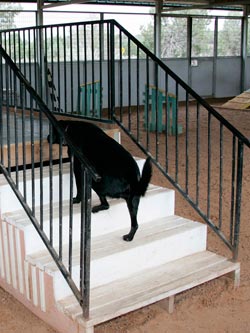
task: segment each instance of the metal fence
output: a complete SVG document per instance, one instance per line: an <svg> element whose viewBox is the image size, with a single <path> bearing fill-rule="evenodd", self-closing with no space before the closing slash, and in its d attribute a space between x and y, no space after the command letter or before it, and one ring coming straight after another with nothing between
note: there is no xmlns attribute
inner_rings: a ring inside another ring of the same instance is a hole
<svg viewBox="0 0 250 333"><path fill-rule="evenodd" d="M48 108L1 46L0 47L0 61L1 65L0 76L0 170L7 180L34 226L82 307L85 318L89 314L90 235L91 199L91 185L92 179L98 180L98 176L95 171L76 150L56 119ZM82 177L82 199L80 205L73 205L74 186L73 171L75 158L81 161ZM72 259L75 242L79 242L80 254L78 259L79 271L75 272L72 269ZM56 148L52 147L52 143L48 143L47 136L56 132L60 135L59 143ZM68 161L63 145L65 139L73 154ZM29 108L26 107L25 101L28 102ZM63 163L65 158L68 164Z"/></svg>
<svg viewBox="0 0 250 333"><path fill-rule="evenodd" d="M121 50L124 42L128 47L128 59L124 60L121 52L119 58L115 63L117 67L113 69L112 85L115 87L119 86L120 94L119 98L113 97L113 118L122 129L126 132L142 151L151 156L155 164L171 183L191 205L201 217L222 240L232 252L233 259L237 260L238 253L242 186L244 146L250 148L250 141L226 120L221 115L155 56L151 53L130 34L117 23L114 23L113 31L111 35L114 58L117 49ZM131 48L136 48L136 59L131 57ZM126 88L128 99L125 103L122 92ZM226 199L225 193L230 193L230 200ZM141 91L143 98L143 103L141 103ZM119 67L119 80L117 73ZM117 108L117 103L121 104Z"/></svg>
<svg viewBox="0 0 250 333"><path fill-rule="evenodd" d="M1 79L0 83L1 101L1 168L50 251L68 281L81 304L85 303L84 312L88 316L89 272L89 263L84 258L84 268L81 274L87 274L80 278L80 292L76 291L75 286L71 280L71 267L70 258L66 270L59 245L59 254L53 247L52 230L46 235L43 228L43 154L42 143L45 132L58 125L50 112L101 121L111 121L117 123L140 149L147 155L151 156L154 163L171 184L178 190L202 218L223 241L232 252L233 259L237 260L239 238L244 146L250 147L250 141L220 115L134 37L114 20L38 27L1 32ZM35 215L35 202L27 203L25 186L22 194L19 190L19 172L26 173L26 145L28 139L31 143L31 167L33 180L35 167L32 149L35 140L34 117L36 113L38 125L37 130L41 154L38 161L40 170L41 189L39 216ZM69 224L73 229L74 208L72 204L73 179L71 159L70 175L71 182L68 200L68 206L71 213ZM90 234L81 231L82 248L87 247L82 253L89 259L89 250ZM90 194L89 172L93 178L97 176L90 167L84 168L86 183L85 200ZM82 222L89 223L89 203L83 199L81 214ZM14 179L11 173L11 138L14 138L15 156L14 164L16 167ZM53 187L53 174L50 174L50 191L62 193L63 182L61 178L57 189ZM60 149L59 154L59 177L62 173L63 166ZM62 217L62 197L59 197L58 215ZM224 198L227 191L231 193L230 200ZM3 128L6 128L6 141L3 140ZM18 167L20 160L24 166L21 172ZM10 114L12 114L14 126L10 126L11 121ZM17 154L20 139L22 148ZM68 259L73 249L69 246ZM27 130L29 126L30 136L26 138ZM80 230L89 230L88 224ZM53 126L43 123L47 119ZM50 154L49 165L52 166L52 158ZM7 144L7 156L3 151ZM54 213L50 213L52 222ZM59 126L59 133L64 135ZM7 56L6 51L12 59Z"/></svg>

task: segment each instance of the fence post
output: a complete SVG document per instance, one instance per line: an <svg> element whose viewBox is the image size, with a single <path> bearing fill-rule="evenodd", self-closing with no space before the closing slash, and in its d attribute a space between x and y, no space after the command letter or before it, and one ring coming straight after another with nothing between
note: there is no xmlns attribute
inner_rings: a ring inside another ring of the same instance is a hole
<svg viewBox="0 0 250 333"><path fill-rule="evenodd" d="M242 142L240 140L238 143L237 169L236 186L236 193L235 214L235 220L234 230L233 251L233 260L236 261L238 257L239 236L240 232L240 221L241 207L242 187L243 166L243 150L244 146Z"/></svg>
<svg viewBox="0 0 250 333"><path fill-rule="evenodd" d="M109 91L110 97L110 109L109 111L111 118L112 119L115 112L115 41L114 24L112 21L110 24L110 87Z"/></svg>
<svg viewBox="0 0 250 333"><path fill-rule="evenodd" d="M81 212L81 243L80 247L81 251L80 268L80 287L82 298L82 303L83 317L88 320L89 316L90 296L90 263L91 241L91 185L92 181L91 176L87 169L82 165L82 189Z"/></svg>

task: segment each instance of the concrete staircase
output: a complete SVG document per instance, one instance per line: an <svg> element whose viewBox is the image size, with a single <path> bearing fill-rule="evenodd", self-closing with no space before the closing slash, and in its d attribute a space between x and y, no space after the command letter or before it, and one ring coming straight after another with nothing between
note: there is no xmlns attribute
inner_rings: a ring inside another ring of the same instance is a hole
<svg viewBox="0 0 250 333"><path fill-rule="evenodd" d="M110 200L110 209L92 215L90 316L88 320L83 319L81 309L71 291L17 200L1 175L0 186L1 219L0 224L0 285L14 296L38 316L62 333L93 333L95 325L168 297L169 303L168 310L173 312L174 295L190 288L228 273L234 273L235 285L239 284L240 265L206 250L207 229L205 225L175 215L174 210L175 194L173 190L151 185L145 197L141 199L138 216L139 228L133 242L127 243L122 240L122 235L128 232L130 223L128 211L124 200ZM79 252L80 205L74 205L74 213L72 274L77 284L79 275ZM44 230L49 231L49 169L44 167L43 186L45 211L44 216ZM54 246L58 247L58 218L56 214L56 195L54 199L53 230ZM65 164L63 178L64 185L69 183L69 166ZM36 182L36 200L39 205L39 177L37 173ZM67 264L67 236L62 240L65 246L63 258ZM63 214L66 219L69 209L68 203L66 200L63 204ZM58 171L54 165L54 189L59 180ZM31 175L27 175L28 193L31 185ZM93 205L98 199L93 192ZM143 161L138 160L139 167L143 166ZM64 191L64 200L69 194ZM68 228L65 224L65 236ZM28 194L28 201L33 200Z"/></svg>

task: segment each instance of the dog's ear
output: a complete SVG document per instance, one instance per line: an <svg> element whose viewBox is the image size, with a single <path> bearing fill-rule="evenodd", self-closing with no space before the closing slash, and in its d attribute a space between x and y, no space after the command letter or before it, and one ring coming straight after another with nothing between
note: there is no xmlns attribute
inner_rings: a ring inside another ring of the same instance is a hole
<svg viewBox="0 0 250 333"><path fill-rule="evenodd" d="M58 143L59 145L60 141L60 136L56 129L53 126L52 131L52 133L47 136L47 140L48 142L53 144ZM64 130L69 127L69 126L68 122L61 120L60 119L59 123L61 127L63 127ZM65 144L64 141L63 144Z"/></svg>
<svg viewBox="0 0 250 333"><path fill-rule="evenodd" d="M55 144L55 143L59 143L59 135L57 131L53 126L51 132L47 137L47 139L48 143Z"/></svg>
<svg viewBox="0 0 250 333"><path fill-rule="evenodd" d="M55 144L55 143L59 143L58 136L55 129L54 131L53 129L53 132L47 136L47 139L48 143Z"/></svg>

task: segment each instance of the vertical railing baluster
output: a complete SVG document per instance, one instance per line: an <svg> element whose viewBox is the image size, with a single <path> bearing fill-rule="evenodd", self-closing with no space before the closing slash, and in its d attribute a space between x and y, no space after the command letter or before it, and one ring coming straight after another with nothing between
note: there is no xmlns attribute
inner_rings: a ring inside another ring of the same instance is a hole
<svg viewBox="0 0 250 333"><path fill-rule="evenodd" d="M224 166L223 162L224 158L224 145L223 126L221 122L220 125L220 146L219 164L220 162L219 169L219 222L218 226L220 230L222 226L223 207L222 202L223 204L223 184Z"/></svg>
<svg viewBox="0 0 250 333"><path fill-rule="evenodd" d="M50 35L51 39L50 44L50 60L51 68L50 68L52 79L53 77L53 85L55 84L54 77L54 47L53 42L54 38L53 33L53 29L51 26L50 31ZM55 99L58 97L56 96L52 97L51 99L52 107L52 112L54 112L55 111L55 102L57 106L57 103Z"/></svg>
<svg viewBox="0 0 250 333"><path fill-rule="evenodd" d="M17 46L16 39L16 33L14 30L13 35L13 42L11 46L10 46L13 51L13 59L15 63L17 63L16 46ZM10 82L9 80L10 84L10 92L13 90L14 83L13 81L14 75L13 77L12 72L10 69L10 78L9 76ZM10 106L14 104L13 100L12 93L10 93L9 97L9 104Z"/></svg>
<svg viewBox="0 0 250 333"><path fill-rule="evenodd" d="M60 134L59 147L59 260L62 260L62 252L63 232L63 160L62 155L63 157L62 151L62 147L63 139L64 139Z"/></svg>
<svg viewBox="0 0 250 333"><path fill-rule="evenodd" d="M137 131L136 135L137 141L140 141L140 130L141 132L140 123L140 64L139 51L139 47L137 47L136 65L136 102L136 110L137 120L136 118L137 127L136 125Z"/></svg>
<svg viewBox="0 0 250 333"><path fill-rule="evenodd" d="M82 212L81 235L81 259L80 263L81 267L80 272L81 272L80 279L80 288L83 300L82 309L83 307L83 315L86 320L89 316L89 311L90 289L90 261L91 239L91 222L90 224L91 218L91 178L88 171L82 166L82 200L81 208Z"/></svg>
<svg viewBox="0 0 250 333"><path fill-rule="evenodd" d="M69 243L68 256L68 269L71 276L72 274L72 257L73 229L73 179L74 161L75 156L72 152L70 155L70 175L69 202L69 232L68 239Z"/></svg>
<svg viewBox="0 0 250 333"><path fill-rule="evenodd" d="M235 180L236 170L235 172L236 164L236 139L235 135L233 135L232 142L232 161L231 180L231 199L230 218L230 238L231 244L233 244L234 230L234 219L235 209L234 211L235 205L234 206L235 200Z"/></svg>
<svg viewBox="0 0 250 333"><path fill-rule="evenodd" d="M209 220L210 218L210 201L211 183L211 115L209 112L208 117L208 142L207 161L207 216Z"/></svg>
<svg viewBox="0 0 250 333"><path fill-rule="evenodd" d="M38 81L39 91L39 95L45 98L45 93L44 89L46 86L44 80L45 68L44 63L45 65L44 58L44 29L41 27L39 27L39 37L37 45L38 49L39 65L39 77Z"/></svg>
<svg viewBox="0 0 250 333"><path fill-rule="evenodd" d="M103 118L103 93L102 89L103 85L103 70L104 52L104 30L103 23L100 23L99 28L99 67L100 88L100 113L101 111L100 117Z"/></svg>
<svg viewBox="0 0 250 333"><path fill-rule="evenodd" d="M199 187L200 169L200 107L199 103L197 103L196 110L196 205L199 206Z"/></svg>
<svg viewBox="0 0 250 333"><path fill-rule="evenodd" d="M29 70L29 81L34 87L34 83L32 79L32 74L31 65L34 61L35 64L34 60L34 58L32 62L31 51L31 31L29 28L28 33L28 54ZM26 103L25 102L25 107L29 106ZM29 96L28 94L27 96ZM27 99L28 101L28 98Z"/></svg>
<svg viewBox="0 0 250 333"><path fill-rule="evenodd" d="M39 70L38 66L37 51L37 43L38 33L38 29L34 28L33 31L33 44L34 64L34 87L37 92L38 90L38 76Z"/></svg>
<svg viewBox="0 0 250 333"><path fill-rule="evenodd" d="M85 85L84 93L85 97L84 95L84 115L86 115L87 105L87 59L87 39L86 24L84 24L84 87Z"/></svg>
<svg viewBox="0 0 250 333"><path fill-rule="evenodd" d="M62 101L61 94L61 80L60 67L61 63L60 54L60 45L61 45L59 37L60 35L60 31L58 26L57 29L57 62L57 78L58 90L58 94L59 98L58 105L59 110L56 111L61 112L61 105Z"/></svg>
<svg viewBox="0 0 250 333"><path fill-rule="evenodd" d="M77 68L77 110L76 108L77 114L80 114L81 107L80 109L81 101L81 93L80 89L81 81L80 62L80 56L79 39L79 25L77 25L76 28L76 48L77 46L76 52L77 60L76 58Z"/></svg>
<svg viewBox="0 0 250 333"><path fill-rule="evenodd" d="M34 133L34 113L33 106L34 102L32 96L30 96L30 108L31 106L30 113L30 138L31 146L30 144L31 152L30 150L31 158L31 181L32 203L32 213L34 216L35 212L36 197L35 192L35 160Z"/></svg>
<svg viewBox="0 0 250 333"><path fill-rule="evenodd" d="M53 229L54 231L53 225L54 209L53 211L54 204L54 200L53 196L54 190L53 175L54 177L53 166L53 155L52 140L50 140L49 145L49 212L50 210L49 217L49 235L50 245L53 246L54 239L53 234ZM54 130L51 124L49 124L49 133L50 137L53 137L53 132Z"/></svg>
<svg viewBox="0 0 250 333"><path fill-rule="evenodd" d="M170 115L170 110L168 100L169 88L168 90L169 78L167 73L165 73L165 87L166 97L165 116L165 172L168 173L169 163L169 137L168 139L169 133L169 129L170 123L169 125Z"/></svg>
<svg viewBox="0 0 250 333"><path fill-rule="evenodd" d="M67 108L68 110L67 103L67 59L66 36L66 28L67 27L63 26L63 67L64 85L64 112L67 113Z"/></svg>
<svg viewBox="0 0 250 333"><path fill-rule="evenodd" d="M3 59L1 55L0 58L0 156L0 160L3 165L5 165L4 150L4 138L3 127L4 129L3 122L3 114L4 110L3 103L3 89L4 91L3 84L3 74L4 76L3 67ZM1 38L0 43L2 43L2 33L0 36ZM5 67L6 69L6 66Z"/></svg>
<svg viewBox="0 0 250 333"><path fill-rule="evenodd" d="M150 56L146 55L146 85L145 90L146 94L145 96L146 110L145 114L146 120L145 118L146 130L146 148L149 152L150 141L149 122L150 124L149 113L149 105L150 101L149 94L149 57Z"/></svg>
<svg viewBox="0 0 250 333"><path fill-rule="evenodd" d="M26 172L26 141L27 143L26 136L26 125L25 108L24 108L26 96L25 91L25 89L22 83L20 83L20 97L21 115L22 131L22 135L20 139L22 146L22 156L21 161L23 168L23 193L24 199L27 203L27 191Z"/></svg>
<svg viewBox="0 0 250 333"><path fill-rule="evenodd" d="M7 66L6 69L6 110L7 116L6 115L6 120L7 140L7 159L8 163L7 163L9 175L11 172L11 135L10 130L11 126L10 119L10 106L9 104L10 100L9 96L10 86L9 81L10 83L10 77L9 79L10 71L10 70Z"/></svg>
<svg viewBox="0 0 250 333"><path fill-rule="evenodd" d="M49 102L49 96L50 96L49 92L48 81L48 63L49 59L48 54L48 45L47 47L48 40L48 36L47 32L48 30L46 27L44 30L44 53L43 51L44 59L44 70L45 80L44 84L45 90L44 94L47 105L50 105L51 101L52 103L51 98Z"/></svg>
<svg viewBox="0 0 250 333"><path fill-rule="evenodd" d="M110 28L111 28L109 23L107 23L106 26L106 33L107 39L106 43L107 51L107 86L110 87L111 87L112 82L111 77L111 67L110 69L111 63L111 49L110 51L111 45L110 45L111 43L110 38L112 37L111 34ZM112 106L111 99L111 88L109 91L109 88L107 92L108 96L108 108L109 118L111 115L111 120L113 115L111 111L110 111Z"/></svg>
<svg viewBox="0 0 250 333"><path fill-rule="evenodd" d="M120 112L120 121L123 122L123 56L122 52L123 48L122 40L122 33L123 32L119 31L119 72L120 76L119 81L119 94Z"/></svg>
<svg viewBox="0 0 250 333"><path fill-rule="evenodd" d="M176 114L175 119L175 145L176 149L175 156L175 167L176 165L175 172L175 180L178 184L179 178L179 144L178 127L178 109L179 93L179 89L177 81L175 87L176 104L176 108L175 110Z"/></svg>
<svg viewBox="0 0 250 333"><path fill-rule="evenodd" d="M70 38L69 42L70 52L70 87L70 104L71 102L70 109L70 113L73 114L74 110L74 96L75 84L74 82L76 81L74 77L73 70L73 44L72 31L72 27L70 24L70 33L69 38Z"/></svg>
<svg viewBox="0 0 250 333"><path fill-rule="evenodd" d="M19 188L19 172L18 168L19 164L19 152L18 133L18 129L19 123L18 116L17 111L18 113L17 102L17 97L16 99L17 93L17 80L15 76L13 78L13 86L9 89L11 89L10 92L11 96L14 95L14 99L12 96L11 99L11 103L13 107L14 117L13 116L14 124L13 122L14 130L14 135L15 155L15 163L14 168L15 166L15 170L16 184L18 190ZM12 73L11 71L11 75L12 77Z"/></svg>
<svg viewBox="0 0 250 333"><path fill-rule="evenodd" d="M186 128L185 135L185 188L187 196L189 193L189 95L187 91L186 93L186 98L185 103L186 107L185 114L185 130Z"/></svg>
<svg viewBox="0 0 250 333"><path fill-rule="evenodd" d="M43 199L44 195L43 190L43 116L41 110L39 113L39 152L40 174L39 172L40 176L40 228L43 229Z"/></svg>
<svg viewBox="0 0 250 333"><path fill-rule="evenodd" d="M94 39L94 27L92 23L91 26L91 59L92 77L92 83L91 87L92 91L92 116L95 117L96 104L95 99L95 88L96 90L95 83L95 61L94 54L95 50Z"/></svg>
<svg viewBox="0 0 250 333"><path fill-rule="evenodd" d="M238 141L238 145L237 162L236 188L236 192L235 213L234 229L233 244L233 249L234 247L233 254L233 260L236 261L238 257L239 240L240 232L240 224L241 210L242 190L243 167L243 163L244 147L243 143L239 140Z"/></svg>
<svg viewBox="0 0 250 333"><path fill-rule="evenodd" d="M23 62L23 68L24 76L27 77L28 77L27 71L26 54L26 50L27 44L26 44L27 42L25 36L26 30L21 31L23 32L23 36L22 36L24 43L22 43L23 45L23 58L22 56ZM26 105L27 99L27 92L25 88L24 90L24 105ZM29 46L29 41L28 44ZM21 42L20 43L21 45Z"/></svg>
<svg viewBox="0 0 250 333"><path fill-rule="evenodd" d="M131 111L132 113L131 106L131 72L131 41L128 37L128 83L127 87L128 91L128 128L131 133Z"/></svg>
<svg viewBox="0 0 250 333"><path fill-rule="evenodd" d="M115 70L115 28L113 24L111 24L110 27L110 101L111 105L110 103L111 120L112 119L114 114L115 114L115 93L116 89Z"/></svg>
<svg viewBox="0 0 250 333"><path fill-rule="evenodd" d="M155 130L155 155L156 161L158 161L159 155L159 122L158 124L159 118L159 71L158 65L155 62L154 70L155 76L154 80L155 92L155 124L153 124L153 126L155 125L154 132ZM153 112L152 115L153 117Z"/></svg>

